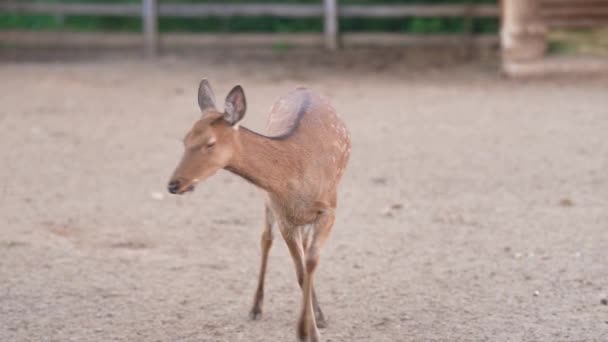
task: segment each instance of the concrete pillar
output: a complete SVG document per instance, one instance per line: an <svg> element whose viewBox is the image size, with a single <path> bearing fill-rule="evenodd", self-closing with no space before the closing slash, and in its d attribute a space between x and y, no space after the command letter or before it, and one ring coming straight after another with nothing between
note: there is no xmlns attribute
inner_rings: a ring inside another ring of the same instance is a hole
<svg viewBox="0 0 608 342"><path fill-rule="evenodd" d="M547 28L540 15L540 7L539 0L502 0L501 5L502 9L501 28L500 34L502 51L503 65L513 63L517 64L542 59L546 51L547 43Z"/></svg>

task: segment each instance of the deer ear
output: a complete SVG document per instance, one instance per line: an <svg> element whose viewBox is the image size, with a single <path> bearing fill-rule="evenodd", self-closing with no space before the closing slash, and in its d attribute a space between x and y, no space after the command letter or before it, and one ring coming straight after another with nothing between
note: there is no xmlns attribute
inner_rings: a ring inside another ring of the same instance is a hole
<svg viewBox="0 0 608 342"><path fill-rule="evenodd" d="M235 126L239 121L243 118L246 111L246 102L245 95L243 89L239 84L231 90L227 96L225 104L225 112L222 118L231 125Z"/></svg>
<svg viewBox="0 0 608 342"><path fill-rule="evenodd" d="M215 101L213 92L209 83L206 79L202 79L200 83L198 93L198 102L201 112L204 112L210 109L215 109Z"/></svg>

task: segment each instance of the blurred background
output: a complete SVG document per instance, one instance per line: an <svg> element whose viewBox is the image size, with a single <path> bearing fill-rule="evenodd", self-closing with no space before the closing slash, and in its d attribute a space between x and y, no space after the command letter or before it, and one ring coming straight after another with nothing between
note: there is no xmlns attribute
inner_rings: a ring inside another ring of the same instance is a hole
<svg viewBox="0 0 608 342"><path fill-rule="evenodd" d="M457 45L469 50L464 55L470 59L482 48L502 46L513 51L502 56L516 61L520 59L536 59L547 52L551 54L580 54L603 57L607 56L606 27L608 16L606 0L571 1L567 0L504 1L488 0L387 0L383 1L365 0L323 1L316 0L258 1L155 0L31 0L17 1L5 0L0 5L0 29L2 33L3 48L27 45L42 46L78 45L90 48L101 47L134 46L143 42L132 34L141 32L148 55L157 55L162 38L169 51L174 44L200 46L204 41L214 44L230 42L234 45L271 45L277 52L304 45L323 45L332 51L341 46L424 46ZM520 73L518 68L507 67L507 73ZM500 23L503 22L501 41L499 37Z"/></svg>
<svg viewBox="0 0 608 342"><path fill-rule="evenodd" d="M203 4L242 5L261 4L282 8L284 4L294 5L291 13L284 16L271 15L271 9L264 14L244 16L245 11L228 18L224 15L208 17L204 20L190 17L182 18L185 14L175 12L162 16L159 21L160 32L270 32L274 33L285 32L323 32L323 18L310 10L306 16L301 9L321 7L322 1L316 0L294 0L278 1L262 0L253 2L233 0L224 1L190 0L160 0L159 5L184 4ZM137 32L142 31L142 23L140 19L127 14L126 10L121 14L111 16L107 15L98 15L92 11L88 15L34 14L19 13L15 14L5 13L2 18L2 29L9 29L92 31ZM349 17L341 19L340 28L348 32L362 31L416 33L431 33L464 32L469 30L462 18L441 18L432 16L413 18L402 17L398 19ZM492 0L385 0L381 1L367 0L341 0L340 5L418 5L457 4L461 5L480 4L488 4L496 6L497 2ZM121 4L140 5L142 0L85 0L79 1L69 0L37 0L30 3L47 4ZM472 30L481 33L497 33L499 21L495 18L476 18ZM228 13L231 7L227 6L223 12ZM292 18L299 12L301 17ZM395 15L389 13L389 17Z"/></svg>
<svg viewBox="0 0 608 342"><path fill-rule="evenodd" d="M336 224L321 257L315 286L329 326L321 331L323 341L608 341L608 181L608 0L406 1L198 1L138 0L0 1L0 341L293 341L301 297L289 254L278 234L270 254L263 319L248 321L259 266L264 194L230 172L219 172L185 197L166 193L167 182L181 156L183 136L200 115L195 95L200 78L210 79L220 109L226 93L237 83L244 87L249 108L242 125L263 133L267 111L277 98L298 86L307 86L329 97L350 131L353 143L350 163L341 185Z"/></svg>

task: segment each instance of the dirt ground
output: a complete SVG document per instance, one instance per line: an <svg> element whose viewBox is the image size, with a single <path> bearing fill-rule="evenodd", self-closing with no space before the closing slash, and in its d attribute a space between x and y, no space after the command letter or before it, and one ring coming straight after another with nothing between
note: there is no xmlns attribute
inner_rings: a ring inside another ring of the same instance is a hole
<svg viewBox="0 0 608 342"><path fill-rule="evenodd" d="M353 141L351 161L342 185L336 226L323 253L315 284L330 326L320 332L324 341L608 341L608 270L608 78L512 81L497 76L493 63L449 63L450 58L436 53L421 61L395 51L331 56L304 52L223 54L210 51L197 56L170 55L148 62L130 54L124 57L28 60L12 55L0 63L0 341L294 341L300 294L287 248L278 236L271 253L263 319L253 322L248 319L258 271L263 210L261 191L225 171L183 197L169 196L165 185L182 152L181 138L198 115L195 92L200 77L210 78L219 99L236 83L244 85L249 109L243 125L262 129L266 112L275 98L298 85L308 85L330 96L350 129Z"/></svg>

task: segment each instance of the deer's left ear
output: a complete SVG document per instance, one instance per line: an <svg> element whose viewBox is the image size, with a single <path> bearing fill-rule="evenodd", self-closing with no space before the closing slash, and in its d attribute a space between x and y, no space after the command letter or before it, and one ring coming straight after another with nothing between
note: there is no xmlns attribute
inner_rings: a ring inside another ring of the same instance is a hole
<svg viewBox="0 0 608 342"><path fill-rule="evenodd" d="M204 112L211 109L215 109L215 105L214 94L209 83L207 79L202 79L199 85L198 96L198 102L201 112L205 113Z"/></svg>
<svg viewBox="0 0 608 342"><path fill-rule="evenodd" d="M239 84L231 90L227 96L225 103L225 112L223 115L223 119L231 125L235 126L244 117L246 110L246 102L245 95L243 89Z"/></svg>

